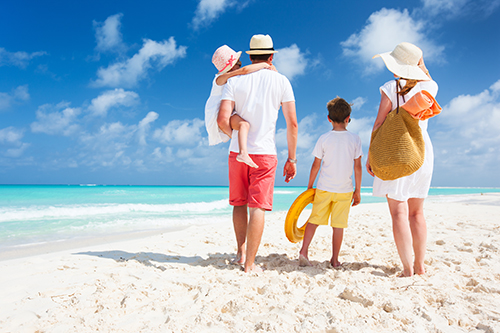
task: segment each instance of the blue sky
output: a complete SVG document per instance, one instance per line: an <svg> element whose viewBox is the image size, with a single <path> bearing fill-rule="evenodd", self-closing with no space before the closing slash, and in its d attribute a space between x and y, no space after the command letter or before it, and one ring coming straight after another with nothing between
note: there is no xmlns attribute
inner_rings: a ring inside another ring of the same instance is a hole
<svg viewBox="0 0 500 333"><path fill-rule="evenodd" d="M129 1L19 1L3 1L0 7L0 178L1 184L83 184L227 185L227 144L209 147L203 120L204 107L216 69L210 61L214 50L225 43L237 51L246 51L252 34L270 34L278 51L275 60L276 67L291 80L295 95L299 124L298 175L290 185L306 186L312 161L311 152L318 137L330 129L326 117L326 102L339 95L353 104L353 120L347 129L360 135L366 157L371 129L380 101L379 86L392 78L380 59L370 59L377 53L389 51L404 40L422 47L427 66L440 88L436 99L443 108L442 114L430 120L429 131L435 148L435 170L432 186L500 186L498 168L500 156L500 0L344 1L251 0ZM285 123L281 114L277 126L279 165L277 185L284 185L281 174L286 155ZM364 171L362 185L371 186L372 178ZM243 65L250 63L247 54L242 54Z"/></svg>

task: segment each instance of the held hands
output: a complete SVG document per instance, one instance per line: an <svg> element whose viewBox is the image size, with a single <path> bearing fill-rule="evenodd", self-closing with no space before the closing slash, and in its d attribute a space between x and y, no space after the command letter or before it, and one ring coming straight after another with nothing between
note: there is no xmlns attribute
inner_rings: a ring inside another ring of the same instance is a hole
<svg viewBox="0 0 500 333"><path fill-rule="evenodd" d="M285 182L287 183L294 178L297 172L297 168L295 163L292 163L288 161L285 164L283 174L284 177L285 175Z"/></svg>

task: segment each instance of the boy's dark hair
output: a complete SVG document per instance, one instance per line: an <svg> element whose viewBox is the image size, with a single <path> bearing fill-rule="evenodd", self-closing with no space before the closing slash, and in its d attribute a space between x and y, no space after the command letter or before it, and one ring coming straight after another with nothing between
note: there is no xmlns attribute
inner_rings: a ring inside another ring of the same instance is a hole
<svg viewBox="0 0 500 333"><path fill-rule="evenodd" d="M346 101L343 98L337 97L327 103L327 107L329 114L328 116L331 121L338 123L342 123L351 113L351 105Z"/></svg>
<svg viewBox="0 0 500 333"><path fill-rule="evenodd" d="M257 55L253 54L254 55L250 55L250 59L253 61L268 61L269 57L270 59L271 54L261 54Z"/></svg>

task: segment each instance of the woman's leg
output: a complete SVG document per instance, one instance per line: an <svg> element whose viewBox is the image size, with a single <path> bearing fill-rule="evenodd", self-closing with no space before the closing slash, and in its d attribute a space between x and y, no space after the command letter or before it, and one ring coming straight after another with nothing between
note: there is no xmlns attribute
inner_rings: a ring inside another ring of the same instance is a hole
<svg viewBox="0 0 500 333"><path fill-rule="evenodd" d="M247 145L247 140L250 127L250 124L238 115L235 114L230 117L231 128L238 131L238 140L240 152L236 158L237 161L245 163L251 167L258 168L258 165L254 163L254 162L248 154Z"/></svg>
<svg viewBox="0 0 500 333"><path fill-rule="evenodd" d="M412 252L412 235L408 218L408 205L406 201L398 201L393 199L387 198L392 219L394 240L401 260L403 265L403 276L412 276L414 272L412 262L413 253Z"/></svg>
<svg viewBox="0 0 500 333"><path fill-rule="evenodd" d="M409 219L412 237L413 245L413 250L415 255L414 266L414 274L425 274L425 269L424 262L426 250L427 234L427 230L426 223L423 210L424 199L416 198L412 198L408 200L409 214Z"/></svg>

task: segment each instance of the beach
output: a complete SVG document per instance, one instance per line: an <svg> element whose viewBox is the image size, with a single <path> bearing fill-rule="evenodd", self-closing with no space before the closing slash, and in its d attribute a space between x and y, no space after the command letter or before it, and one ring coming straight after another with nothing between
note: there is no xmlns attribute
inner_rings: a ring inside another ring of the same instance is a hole
<svg viewBox="0 0 500 333"><path fill-rule="evenodd" d="M308 254L314 267L298 267L299 243L293 244L287 240L283 229L286 212L267 213L265 230L256 261L266 270L259 274L246 274L236 265L230 264L236 250L233 231L229 216L219 223L192 226L176 231L152 233L131 239L115 239L99 244L78 244L77 248L41 248L37 254L1 259L0 264L0 332L327 332L500 332L500 193L487 193L455 196L438 196L427 199L425 205L428 233L426 264L427 275L399 278L402 269L393 240L389 212L386 203L367 203L352 208L339 259L344 266L334 270L329 263L331 255L331 228L319 227Z"/></svg>

